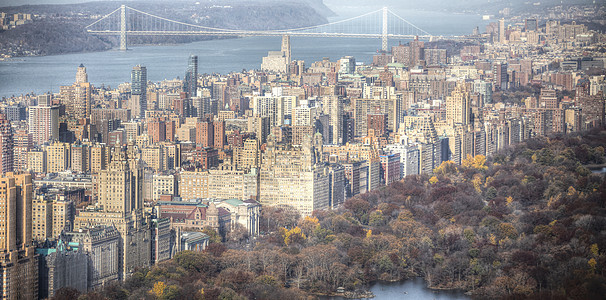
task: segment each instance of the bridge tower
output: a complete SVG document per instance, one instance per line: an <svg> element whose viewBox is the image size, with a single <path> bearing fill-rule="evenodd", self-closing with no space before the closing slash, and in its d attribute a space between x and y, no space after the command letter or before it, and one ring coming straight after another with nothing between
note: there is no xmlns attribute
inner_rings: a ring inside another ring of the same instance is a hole
<svg viewBox="0 0 606 300"><path fill-rule="evenodd" d="M125 51L127 50L127 46L126 25L126 7L125 5L121 5L121 13L120 34L120 49L121 51Z"/></svg>
<svg viewBox="0 0 606 300"><path fill-rule="evenodd" d="M388 9L387 7L383 7L382 28L382 51L387 54L388 48L388 39L387 34L388 36Z"/></svg>

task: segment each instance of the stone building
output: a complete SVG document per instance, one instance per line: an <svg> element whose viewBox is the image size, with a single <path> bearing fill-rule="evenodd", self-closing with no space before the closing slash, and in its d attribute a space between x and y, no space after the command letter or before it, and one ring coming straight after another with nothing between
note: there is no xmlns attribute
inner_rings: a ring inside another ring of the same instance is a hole
<svg viewBox="0 0 606 300"><path fill-rule="evenodd" d="M260 189L259 198L262 205L279 206L296 210L304 216L309 216L315 210L329 208L329 169L324 165L315 162L321 155L321 134L312 147L311 137L307 137L300 147L282 146L276 145L274 135L269 135L267 145L267 149L263 156L263 164L261 165L259 185Z"/></svg>
<svg viewBox="0 0 606 300"><path fill-rule="evenodd" d="M38 295L38 274L37 259L32 241L32 198L33 188L31 174L17 174L9 172L0 177L0 294L1 299L36 299Z"/></svg>
<svg viewBox="0 0 606 300"><path fill-rule="evenodd" d="M83 252L79 243L66 243L62 240L59 240L55 248L40 248L35 251L40 255L39 260L39 297L43 299L53 297L57 290L66 287L74 288L83 294L88 291L88 255Z"/></svg>
<svg viewBox="0 0 606 300"><path fill-rule="evenodd" d="M129 277L137 268L150 266L151 260L151 221L143 212L143 172L140 161L137 157L137 148L131 143L126 147L115 147L111 162L106 170L99 171L98 197L97 206L91 206L80 212L74 222L74 229L85 229L101 225L110 226L115 226L120 237L118 263L119 261L119 279L123 280Z"/></svg>
<svg viewBox="0 0 606 300"><path fill-rule="evenodd" d="M80 229L76 232L70 232L65 235L66 239L71 240L70 245L87 254L88 258L88 289L92 289L101 286L105 285L113 281L117 281L120 277L119 259L120 253L119 249L120 243L120 235L115 226L96 226L91 228Z"/></svg>

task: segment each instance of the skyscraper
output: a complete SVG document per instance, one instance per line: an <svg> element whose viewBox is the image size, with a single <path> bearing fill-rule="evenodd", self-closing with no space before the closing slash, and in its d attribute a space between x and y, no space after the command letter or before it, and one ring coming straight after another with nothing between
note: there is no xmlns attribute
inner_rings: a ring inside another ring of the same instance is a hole
<svg viewBox="0 0 606 300"><path fill-rule="evenodd" d="M504 19L502 17L499 21L498 26L499 24L498 31L498 42L502 44L506 42L505 31Z"/></svg>
<svg viewBox="0 0 606 300"><path fill-rule="evenodd" d="M339 145L343 144L343 100L337 96L328 96L323 98L324 104L324 114L330 116L329 125L330 129L329 137L327 137L328 143L335 145Z"/></svg>
<svg viewBox="0 0 606 300"><path fill-rule="evenodd" d="M183 91L187 93L189 97L195 97L197 94L198 62L198 57L194 55L190 55L188 62L188 67L187 71L185 75L185 80L184 82Z"/></svg>
<svg viewBox="0 0 606 300"><path fill-rule="evenodd" d="M452 92L451 95L446 98L446 119L448 123L452 125L459 124L466 125L470 123L471 110L471 106L470 95L466 87L465 83L458 83L455 88Z"/></svg>
<svg viewBox="0 0 606 300"><path fill-rule="evenodd" d="M77 119L90 118L91 116L91 93L92 87L88 80L86 69L82 63L77 69L76 76L76 80L74 84L69 86L60 86L60 93L61 103L65 108L65 114L73 116Z"/></svg>
<svg viewBox="0 0 606 300"><path fill-rule="evenodd" d="M282 38L281 50L286 58L286 63L289 64L290 64L291 58L291 51L290 36L288 35L284 35Z"/></svg>
<svg viewBox="0 0 606 300"><path fill-rule="evenodd" d="M99 180L98 203L100 209L83 211L74 219L74 228L86 230L98 225L115 226L120 235L120 239L117 254L111 258L118 260L119 278L123 280L129 277L137 268L149 266L151 259L151 246L150 241L151 235L150 222L143 212L143 187L144 175L135 145L131 141L127 147L115 147L111 162L105 170L99 170Z"/></svg>
<svg viewBox="0 0 606 300"><path fill-rule="evenodd" d="M13 137L14 149L13 162L13 166L15 170L25 170L27 167L27 153L33 146L32 140L31 136L26 129L17 129Z"/></svg>
<svg viewBox="0 0 606 300"><path fill-rule="evenodd" d="M137 161L134 160L130 148L126 151L121 147L117 147L112 155L112 160L108 167L108 170L103 170L99 172L99 180L98 203L106 212L119 212L123 214L127 214L135 210L142 209L142 172Z"/></svg>
<svg viewBox="0 0 606 300"><path fill-rule="evenodd" d="M136 65L133 69L131 73L131 110L133 116L145 117L145 112L147 109L147 72L146 67L140 65Z"/></svg>
<svg viewBox="0 0 606 300"><path fill-rule="evenodd" d="M0 169L1 173L12 172L14 167L14 158L13 154L14 150L13 138L13 134L10 122L11 121L7 120L4 114L0 114Z"/></svg>
<svg viewBox="0 0 606 300"><path fill-rule="evenodd" d="M74 84L73 88L74 94L74 100L73 104L74 112L73 110L74 116L78 119L87 118L91 118L91 84L87 82L78 83ZM83 75L86 76L86 74Z"/></svg>
<svg viewBox="0 0 606 300"><path fill-rule="evenodd" d="M33 187L30 173L22 174L15 174L10 172L0 178L0 251L1 255L0 270L0 275L2 282L0 286L0 299L37 299L37 261L32 243L32 197Z"/></svg>
<svg viewBox="0 0 606 300"><path fill-rule="evenodd" d="M37 144L42 144L50 140L59 138L59 107L51 104L51 96L47 94L38 96L38 106L29 106L29 132L32 136L32 141Z"/></svg>
<svg viewBox="0 0 606 300"><path fill-rule="evenodd" d="M493 85L497 88L501 90L506 90L508 87L509 78L507 70L508 70L508 64L505 62L501 63L495 63L492 70L493 74Z"/></svg>
<svg viewBox="0 0 606 300"><path fill-rule="evenodd" d="M78 67L76 75L76 79L75 83L77 84L82 83L86 83L88 82L88 78L85 66L82 64Z"/></svg>

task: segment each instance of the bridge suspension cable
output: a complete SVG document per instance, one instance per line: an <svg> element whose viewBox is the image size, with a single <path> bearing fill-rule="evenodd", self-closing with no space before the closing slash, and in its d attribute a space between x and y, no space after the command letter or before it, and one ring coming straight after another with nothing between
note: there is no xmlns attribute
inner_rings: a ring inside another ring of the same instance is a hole
<svg viewBox="0 0 606 300"><path fill-rule="evenodd" d="M384 8L357 16L325 24L316 25L297 28L269 30L251 30L218 28L194 24L173 20L136 9L123 4L122 6L85 27L89 33L99 35L120 35L120 49L126 50L126 35L150 36L159 35L199 35L222 36L277 36L286 34L296 36L341 37L368 38L380 38L382 42L382 49L387 52L387 39L411 39L418 36L424 38L432 38L431 34L406 20L388 9Z"/></svg>

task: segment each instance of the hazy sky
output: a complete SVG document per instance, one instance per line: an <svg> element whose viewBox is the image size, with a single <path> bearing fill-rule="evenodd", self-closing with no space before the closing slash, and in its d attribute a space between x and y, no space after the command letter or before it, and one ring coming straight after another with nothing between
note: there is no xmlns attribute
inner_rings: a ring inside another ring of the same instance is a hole
<svg viewBox="0 0 606 300"><path fill-rule="evenodd" d="M500 2L514 4L521 4L529 0L377 0L323 0L326 5L333 9L343 8L345 10L356 7L378 7L387 6L393 8L417 7L421 6L437 8L444 8L444 6L461 5L470 5L474 6L481 5L485 3L496 3ZM61 4L87 2L91 2L93 0L0 0L0 7L7 6L13 6L29 4ZM545 4L551 4L563 2L565 4L580 3L591 3L593 0L531 0L534 2L541 2ZM122 0L104 0L106 1L125 2ZM245 1L264 1L262 0L242 0ZM146 0L149 1L166 1L164 0ZM198 0L182 0L194 2ZM294 1L307 1L305 0L291 0ZM281 1L279 0L267 0L270 1ZM221 2L221 0L214 0L217 2ZM314 2L319 0L310 0ZM596 3L598 3L605 0L601 0Z"/></svg>
<svg viewBox="0 0 606 300"><path fill-rule="evenodd" d="M75 0L0 0L0 7L9 6L13 6L29 4L63 4L72 3L87 2L89 1Z"/></svg>

